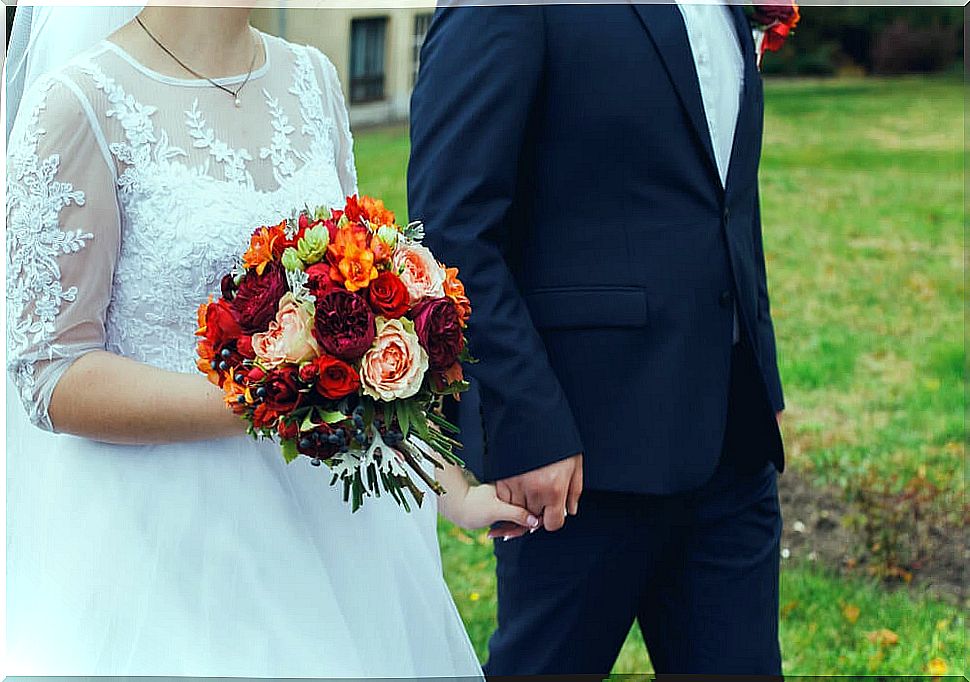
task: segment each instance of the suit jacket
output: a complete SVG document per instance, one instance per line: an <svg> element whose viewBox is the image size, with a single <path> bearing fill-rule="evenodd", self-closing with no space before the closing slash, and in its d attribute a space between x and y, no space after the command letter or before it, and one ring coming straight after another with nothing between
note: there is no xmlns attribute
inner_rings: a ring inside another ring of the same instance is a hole
<svg viewBox="0 0 970 682"><path fill-rule="evenodd" d="M471 387L457 407L467 463L480 479L492 481L527 471L580 452L585 454L585 486L592 489L667 494L699 487L712 474L720 457L725 428L735 302L743 336L751 342L760 376L752 427L768 435L751 441L782 469L783 457L774 412L783 409L763 254L757 189L764 99L751 34L741 8L731 7L745 57L745 82L729 172L724 188L718 176L694 64L682 16L675 5L610 4L438 8L422 51L420 72L411 103L411 155L408 178L410 216L425 222L426 242L441 260L458 267L474 309L468 331L470 351L481 361L467 368Z"/></svg>

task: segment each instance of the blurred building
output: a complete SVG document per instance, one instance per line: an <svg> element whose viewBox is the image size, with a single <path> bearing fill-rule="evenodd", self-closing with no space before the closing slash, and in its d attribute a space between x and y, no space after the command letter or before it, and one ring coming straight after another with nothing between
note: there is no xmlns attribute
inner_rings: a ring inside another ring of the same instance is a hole
<svg viewBox="0 0 970 682"><path fill-rule="evenodd" d="M419 53L431 21L433 7L429 1L429 7L402 9L309 9L289 8L255 9L252 18L253 24L262 30L296 43L315 45L328 56L337 69L350 110L352 123L356 126L380 124L405 120L419 62Z"/></svg>

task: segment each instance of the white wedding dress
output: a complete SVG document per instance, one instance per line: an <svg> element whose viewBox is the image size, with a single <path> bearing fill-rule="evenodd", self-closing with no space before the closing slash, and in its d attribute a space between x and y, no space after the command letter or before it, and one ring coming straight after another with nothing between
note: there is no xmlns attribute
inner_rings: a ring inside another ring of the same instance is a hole
<svg viewBox="0 0 970 682"><path fill-rule="evenodd" d="M240 94L241 106L205 81L174 78L151 71L110 41L103 41L28 88L12 133L7 163L7 663L5 673L20 675L323 677L481 677L478 662L442 576L433 496L409 516L388 498L371 499L353 516L324 469L312 468L305 457L287 466L273 443L240 438L150 446L117 446L52 432L47 410L53 387L66 368L83 353L102 349L169 370L195 373L196 310L244 250L253 227L277 222L300 206L337 205L357 189L348 117L334 67L320 52L261 34L267 57ZM152 402L154 386L139 386L143 401ZM233 90L243 77L222 79Z"/></svg>

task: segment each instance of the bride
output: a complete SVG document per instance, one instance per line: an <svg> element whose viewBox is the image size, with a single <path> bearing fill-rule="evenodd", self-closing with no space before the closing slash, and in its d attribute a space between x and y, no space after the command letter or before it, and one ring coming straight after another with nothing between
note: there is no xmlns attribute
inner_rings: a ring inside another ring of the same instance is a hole
<svg viewBox="0 0 970 682"><path fill-rule="evenodd" d="M244 248L254 226L273 223L303 205L338 205L357 189L348 117L335 69L321 52L261 33L250 26L248 8L149 7L144 9L36 7L31 28L19 27L27 53L7 66L26 80L12 131L7 159L8 517L7 560L7 673L25 675L160 675L278 677L349 677L480 676L482 672L441 574L433 494L420 510L406 514L385 495L352 516L326 474L302 458L286 466L274 443L253 441L223 404L222 393L195 370L195 312ZM540 524L527 511L499 502L491 486L469 487L460 470L450 467L438 475L447 490L439 511L465 528L505 521L510 535Z"/></svg>

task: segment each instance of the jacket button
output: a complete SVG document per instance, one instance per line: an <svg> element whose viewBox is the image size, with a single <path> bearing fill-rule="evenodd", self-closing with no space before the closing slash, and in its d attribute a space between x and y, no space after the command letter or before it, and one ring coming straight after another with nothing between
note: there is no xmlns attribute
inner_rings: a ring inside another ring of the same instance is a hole
<svg viewBox="0 0 970 682"><path fill-rule="evenodd" d="M722 307L728 307L731 305L733 298L733 293L729 290L724 290L719 296L719 302Z"/></svg>

